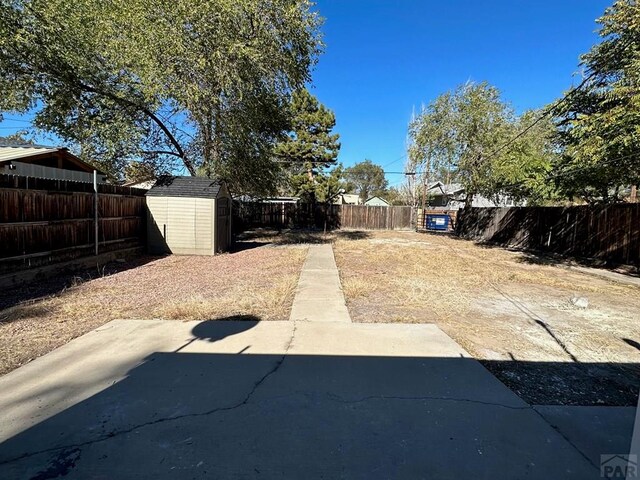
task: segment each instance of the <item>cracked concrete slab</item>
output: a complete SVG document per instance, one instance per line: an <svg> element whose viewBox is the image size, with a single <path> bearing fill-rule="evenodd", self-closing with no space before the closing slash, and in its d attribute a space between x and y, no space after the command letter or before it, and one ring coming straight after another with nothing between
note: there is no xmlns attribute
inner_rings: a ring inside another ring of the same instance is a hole
<svg viewBox="0 0 640 480"><path fill-rule="evenodd" d="M598 479L599 471L583 454L435 326L286 322L149 322L111 322L103 332L93 332L0 379L0 392L11 386L10 399L0 398L0 479L44 477L64 472L65 478L332 478L469 478ZM116 350L127 358L120 362ZM69 390L74 400L65 400Z"/></svg>
<svg viewBox="0 0 640 480"><path fill-rule="evenodd" d="M290 317L290 321L329 322L339 322L350 323L351 320L342 291L338 270L336 265L332 246L328 244L310 245L299 279Z"/></svg>

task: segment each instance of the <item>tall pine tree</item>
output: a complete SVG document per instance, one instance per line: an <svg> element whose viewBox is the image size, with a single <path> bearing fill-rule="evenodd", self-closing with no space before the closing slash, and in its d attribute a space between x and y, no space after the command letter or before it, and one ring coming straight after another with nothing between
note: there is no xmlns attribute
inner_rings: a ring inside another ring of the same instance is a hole
<svg viewBox="0 0 640 480"><path fill-rule="evenodd" d="M283 140L277 144L274 150L275 155L284 165L284 171L288 173L287 188L294 194L302 197L309 201L314 201L323 194L317 190L325 183L316 176L324 177L328 168L336 163L340 147L338 134L332 133L336 122L334 113L323 105L306 89L295 91L290 105L291 125L291 130Z"/></svg>

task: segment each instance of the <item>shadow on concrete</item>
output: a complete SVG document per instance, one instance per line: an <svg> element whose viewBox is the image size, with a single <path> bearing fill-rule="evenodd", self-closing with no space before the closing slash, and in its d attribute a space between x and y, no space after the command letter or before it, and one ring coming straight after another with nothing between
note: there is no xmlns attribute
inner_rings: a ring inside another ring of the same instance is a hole
<svg viewBox="0 0 640 480"><path fill-rule="evenodd" d="M205 340L209 342L215 342L234 335L242 333L256 326L259 322L260 318L253 315L238 315L198 323L192 330L192 334L196 339Z"/></svg>
<svg viewBox="0 0 640 480"><path fill-rule="evenodd" d="M2 310L16 306L22 303L28 303L34 300L62 294L70 288L95 279L116 274L121 272L139 267L164 257L146 255L130 261L118 262L111 262L98 268L86 269L59 275L58 276L36 281L14 288L4 289L0 290L0 320L2 317Z"/></svg>
<svg viewBox="0 0 640 480"><path fill-rule="evenodd" d="M597 478L598 459L590 458L556 432L542 417L485 371L474 359L465 358L199 353L152 353L122 380L0 444L0 478L120 478L336 478L491 478L574 479ZM255 327L254 319L236 323L203 322L192 329L195 337L213 342ZM608 433L599 431L589 445L594 452L614 451L629 452L630 429L614 443L598 444ZM549 363L535 366L541 374L556 376L566 365Z"/></svg>

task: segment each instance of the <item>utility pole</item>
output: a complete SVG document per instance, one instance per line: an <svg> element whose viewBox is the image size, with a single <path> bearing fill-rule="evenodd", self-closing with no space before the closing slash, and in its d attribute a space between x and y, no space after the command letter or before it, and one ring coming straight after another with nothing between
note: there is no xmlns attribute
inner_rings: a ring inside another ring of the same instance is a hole
<svg viewBox="0 0 640 480"><path fill-rule="evenodd" d="M404 174L406 178L406 195L408 195L410 199L410 205L411 209L410 214L411 214L410 221L410 225L415 226L417 231L417 220L414 224L414 216L417 210L418 205L416 199L416 184L415 180L416 172L413 172L405 172Z"/></svg>
<svg viewBox="0 0 640 480"><path fill-rule="evenodd" d="M422 212L421 217L418 221L422 223L422 229L426 231L426 214L427 198L428 178L430 166L430 157L428 157L426 162L424 174L423 179L422 206Z"/></svg>

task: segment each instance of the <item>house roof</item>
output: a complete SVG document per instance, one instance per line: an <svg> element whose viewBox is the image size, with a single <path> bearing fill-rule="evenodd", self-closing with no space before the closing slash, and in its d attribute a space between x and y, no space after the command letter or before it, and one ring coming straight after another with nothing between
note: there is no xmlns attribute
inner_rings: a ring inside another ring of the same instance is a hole
<svg viewBox="0 0 640 480"><path fill-rule="evenodd" d="M155 178L146 178L148 179L141 180L131 181L123 183L122 186L129 187L137 187L142 186L142 188L150 188L155 184L156 180Z"/></svg>
<svg viewBox="0 0 640 480"><path fill-rule="evenodd" d="M37 161L39 159L60 156L68 161L77 169L81 171L92 172L95 170L102 175L104 173L71 153L64 147L53 147L38 145L10 145L0 144L0 164L14 161L21 161L27 163L31 160Z"/></svg>
<svg viewBox="0 0 640 480"><path fill-rule="evenodd" d="M216 179L212 179L204 177L180 176L162 176L157 180L155 184L146 194L146 196L161 196L178 197L201 198L208 198L213 199L218 197L223 181Z"/></svg>
<svg viewBox="0 0 640 480"><path fill-rule="evenodd" d="M373 197L369 197L365 202L365 204L375 199L381 200L383 202L387 204L389 204L389 202L383 198L379 196L371 196Z"/></svg>
<svg viewBox="0 0 640 480"><path fill-rule="evenodd" d="M47 153L55 153L62 149L50 147L27 145L23 146L16 146L0 145L0 162L10 161L15 159L19 159Z"/></svg>
<svg viewBox="0 0 640 480"><path fill-rule="evenodd" d="M439 189L443 195L452 195L458 193L463 192L465 189L463 185L458 183L446 184L438 181L430 185L428 190Z"/></svg>

